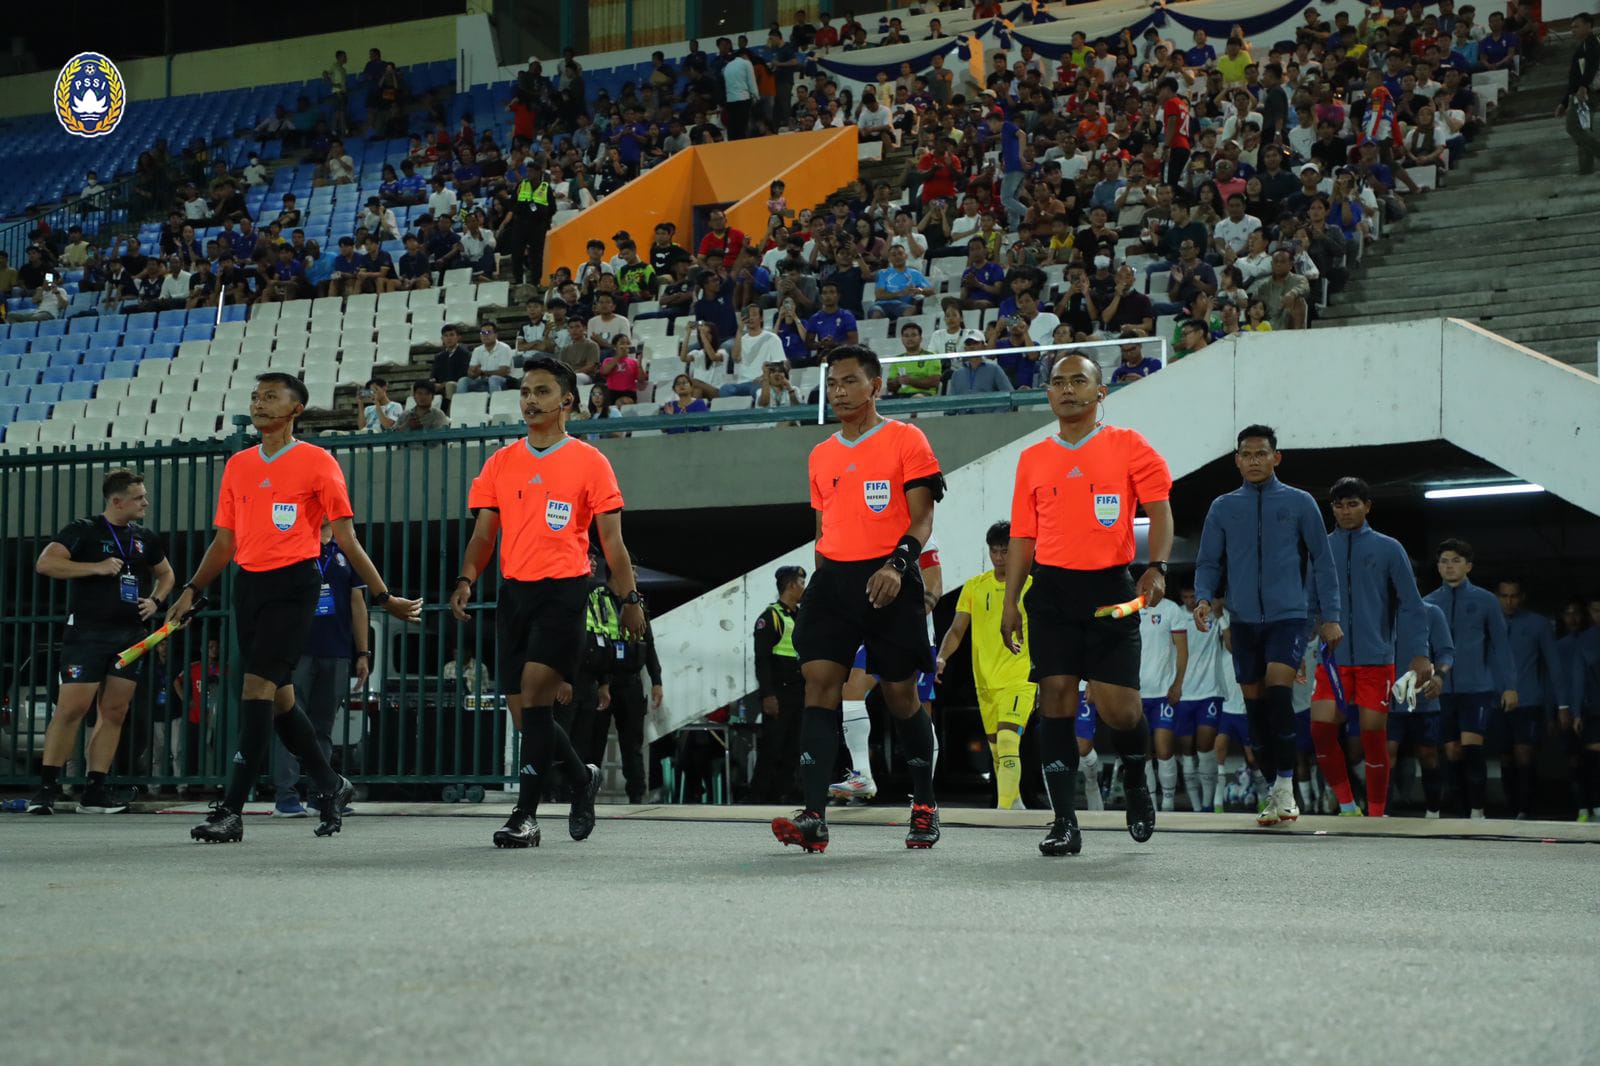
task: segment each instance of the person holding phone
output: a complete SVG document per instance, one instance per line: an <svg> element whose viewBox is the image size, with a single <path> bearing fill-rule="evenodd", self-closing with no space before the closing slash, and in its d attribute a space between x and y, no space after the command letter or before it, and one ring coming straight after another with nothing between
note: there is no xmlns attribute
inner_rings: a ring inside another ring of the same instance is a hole
<svg viewBox="0 0 1600 1066"><path fill-rule="evenodd" d="M8 321L15 322L48 321L63 317L70 301L60 286L58 275L51 270L44 273L43 283L35 292L32 299L37 308L32 311L13 312L9 314Z"/></svg>

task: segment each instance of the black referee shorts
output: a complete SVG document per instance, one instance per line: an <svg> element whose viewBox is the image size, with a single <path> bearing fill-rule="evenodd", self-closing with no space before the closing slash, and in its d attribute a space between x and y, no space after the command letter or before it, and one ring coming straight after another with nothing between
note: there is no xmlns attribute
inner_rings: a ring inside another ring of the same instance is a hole
<svg viewBox="0 0 1600 1066"><path fill-rule="evenodd" d="M1127 601L1135 596L1135 586L1126 566L1094 571L1074 571L1039 564L1034 570L1030 588L1024 598L1032 664L1031 678L1036 682L1050 676L1070 676L1135 689L1139 687L1141 644L1138 613L1119 619L1093 617L1097 608Z"/></svg>
<svg viewBox="0 0 1600 1066"><path fill-rule="evenodd" d="M266 679L280 687L291 683L293 671L305 649L320 593L321 579L315 560L308 559L281 568L256 572L241 569L235 582L233 604L237 637L246 673Z"/></svg>
<svg viewBox="0 0 1600 1066"><path fill-rule="evenodd" d="M531 581L504 580L500 586L496 614L498 682L502 694L520 693L524 666L530 662L552 667L565 681L576 679L583 648L586 607L590 584L587 576Z"/></svg>
<svg viewBox="0 0 1600 1066"><path fill-rule="evenodd" d="M116 666L116 659L122 651L144 639L150 631L142 627L115 625L101 627L70 625L65 628L61 647L59 676L61 684L98 684L107 679L137 681L144 661L143 657L125 668Z"/></svg>
<svg viewBox="0 0 1600 1066"><path fill-rule="evenodd" d="M933 666L925 616L924 588L920 572L914 566L904 575L898 597L884 608L872 608L865 591L869 578L884 565L885 559L838 563L824 558L807 586L800 605L793 640L800 663L823 660L851 667L860 648L866 647L866 671L888 682L900 682L918 673L931 671Z"/></svg>

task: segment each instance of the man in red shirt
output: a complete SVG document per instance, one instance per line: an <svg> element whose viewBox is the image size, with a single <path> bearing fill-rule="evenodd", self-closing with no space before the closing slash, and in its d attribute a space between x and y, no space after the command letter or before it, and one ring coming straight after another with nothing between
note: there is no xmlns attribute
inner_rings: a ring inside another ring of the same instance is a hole
<svg viewBox="0 0 1600 1066"><path fill-rule="evenodd" d="M956 154L953 140L947 137L941 137L936 144L935 150L925 153L918 162L917 170L925 175L920 192L922 202L926 204L934 200L954 201L957 193L956 183L965 173L960 157Z"/></svg>
<svg viewBox="0 0 1600 1066"><path fill-rule="evenodd" d="M719 258L725 268L731 269L745 243L745 236L741 231L728 227L725 211L717 209L710 212L708 219L709 230L700 242L698 253L703 269L714 269Z"/></svg>
<svg viewBox="0 0 1600 1066"><path fill-rule="evenodd" d="M544 356L525 363L519 398L528 436L492 453L469 490L468 505L475 513L475 524L450 601L456 619L466 622L473 587L500 543L500 582L495 612L499 684L522 740L518 801L506 824L492 837L496 847L537 847L542 839L536 811L552 763L558 759L575 791L569 814L569 836L582 841L593 831L600 768L583 762L553 715L559 691L576 678L582 654L589 587L589 530L597 526L613 589L621 603L620 625L634 640L644 637L645 620L631 559L621 534L622 496L610 463L598 449L567 434L564 423L578 405L576 374L564 363Z"/></svg>
<svg viewBox="0 0 1600 1066"><path fill-rule="evenodd" d="M283 372L259 374L251 400L251 421L262 443L232 456L224 468L215 520L216 532L199 565L168 612L167 622L176 622L188 614L195 596L219 577L231 561L240 564L233 599L237 643L244 657L240 738L224 800L190 836L204 842L239 842L242 838L242 808L260 772L273 731L299 760L318 791L314 799L321 817L316 836L330 836L341 830L342 814L353 792L350 782L332 770L305 711L297 706L291 679L323 596L331 595L318 573L322 523L329 520L339 547L372 594L372 603L403 622L419 621L421 601L394 597L355 534L344 475L330 452L294 438L294 421L304 412L309 396L303 381Z"/></svg>
<svg viewBox="0 0 1600 1066"><path fill-rule="evenodd" d="M1098 364L1091 358L1072 353L1055 362L1048 384L1049 398L1059 425L1058 434L1026 449L1019 460L1014 490L1001 635L1016 653L1021 651L1023 623L1018 597L1031 570L1033 579L1026 601L1033 672L1039 686L1039 754L1056 821L1039 848L1048 856L1077 854L1083 844L1072 805L1079 758L1075 728L1080 678L1089 681L1088 698L1107 725L1123 766L1127 827L1136 842L1149 840L1156 816L1145 774L1151 742L1140 699L1140 619L1136 609L1121 618L1095 618L1096 609L1142 596L1150 607L1161 601L1174 530L1168 498L1172 482L1165 460L1136 431L1104 425L1098 415L1106 391ZM1132 519L1141 503L1149 519L1150 562L1135 586L1128 569L1136 550Z"/></svg>
<svg viewBox="0 0 1600 1066"><path fill-rule="evenodd" d="M1192 148L1189 132L1190 111L1187 99L1180 93L1177 78L1168 77L1159 82L1157 96L1162 115L1163 129L1162 141L1167 151L1167 183L1176 187L1182 182Z"/></svg>
<svg viewBox="0 0 1600 1066"><path fill-rule="evenodd" d="M879 416L875 407L884 385L878 356L864 346L846 345L833 349L828 366L826 387L829 402L842 423L840 431L816 446L809 457L810 497L816 516L816 567L800 606L793 639L806 689L801 734L801 767L805 807L792 818L775 818L771 826L778 841L818 853L826 849L829 837L824 813L841 729L841 696L859 648L866 646L866 671L877 676L911 769L914 795L906 847L925 848L935 845L941 833L933 790L934 736L930 717L921 711L916 676L933 668L918 561L932 532L934 505L945 490L937 459L920 428Z"/></svg>

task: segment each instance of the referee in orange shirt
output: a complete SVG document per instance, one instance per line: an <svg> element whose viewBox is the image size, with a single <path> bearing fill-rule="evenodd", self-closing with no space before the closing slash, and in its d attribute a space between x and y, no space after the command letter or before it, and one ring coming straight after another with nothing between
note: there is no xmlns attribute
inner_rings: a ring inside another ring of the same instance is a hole
<svg viewBox="0 0 1600 1066"><path fill-rule="evenodd" d="M573 793L568 829L572 840L586 840L595 825L594 805L600 782L599 767L584 763L553 716L558 690L579 675L590 586L589 530L596 525L611 576L611 587L621 602L620 625L634 639L644 638L645 619L632 562L621 533L622 496L610 461L594 446L567 435L565 422L578 403L576 374L565 363L542 356L525 363L519 400L528 436L492 453L471 485L467 504L475 513L475 524L450 601L455 618L465 622L473 585L488 564L499 538L501 581L496 611L498 682L523 743L517 804L505 825L492 837L496 847L537 847L542 839L536 811L552 763L559 759Z"/></svg>
<svg viewBox="0 0 1600 1066"><path fill-rule="evenodd" d="M251 399L251 418L262 443L232 456L224 469L215 519L216 532L198 567L167 614L168 623L186 616L196 595L219 577L232 560L240 565L233 601L237 641L244 658L240 736L231 776L221 804L190 836L205 843L242 841L242 808L264 762L273 730L306 770L317 791L314 802L321 814L316 836L337 834L352 791L349 781L332 770L306 713L297 706L291 680L324 595L331 596L318 571L323 520L331 522L335 540L372 595L372 603L402 621L417 622L422 601L393 597L354 532L352 509L342 471L330 452L294 438L294 424L309 402L306 386L296 376L271 372L259 375Z"/></svg>
<svg viewBox="0 0 1600 1066"><path fill-rule="evenodd" d="M1075 729L1080 678L1090 683L1089 699L1107 725L1122 762L1128 832L1138 842L1148 841L1153 832L1156 812L1144 773L1151 743L1140 700L1140 622L1136 610L1120 619L1094 617L1095 609L1142 596L1151 607L1161 600L1174 531L1168 499L1172 481L1166 462L1137 431L1102 424L1098 414L1107 390L1095 360L1073 353L1056 361L1048 383L1049 399L1059 424L1058 434L1025 450L1019 460L1014 490L1001 634L1015 652L1021 649L1023 621L1017 598L1031 569L1033 581L1026 599L1033 672L1040 689L1039 755L1056 820L1039 849L1052 856L1077 854L1083 845L1073 806L1079 758ZM1135 553L1134 515L1141 503L1149 519L1150 562L1135 586L1129 571Z"/></svg>
<svg viewBox="0 0 1600 1066"><path fill-rule="evenodd" d="M860 648L865 645L867 672L879 677L885 702L896 723L914 783L907 848L930 848L939 840L940 828L933 788L934 737L930 716L921 710L916 676L933 668L918 559L933 530L934 503L944 495L944 484L937 459L920 428L880 416L875 407L884 385L878 356L864 346L848 345L833 349L827 368L827 396L842 429L813 448L808 461L811 505L817 513L815 573L801 601L793 639L805 685L800 758L805 807L792 818L774 818L771 828L779 841L816 853L826 849L829 836L824 814L841 731L841 692Z"/></svg>

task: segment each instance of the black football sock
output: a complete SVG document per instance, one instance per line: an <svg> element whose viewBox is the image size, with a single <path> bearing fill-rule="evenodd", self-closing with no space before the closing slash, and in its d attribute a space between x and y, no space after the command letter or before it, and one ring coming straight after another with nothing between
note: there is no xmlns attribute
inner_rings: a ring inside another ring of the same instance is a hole
<svg viewBox="0 0 1600 1066"><path fill-rule="evenodd" d="M59 780L62 768L58 766L43 765L41 768L40 777L41 785L46 786L55 786L59 784Z"/></svg>
<svg viewBox="0 0 1600 1066"><path fill-rule="evenodd" d="M548 772L557 743L555 735L557 731L551 706L524 707L522 714L522 744L517 807L532 816L536 816L544 778Z"/></svg>
<svg viewBox="0 0 1600 1066"><path fill-rule="evenodd" d="M913 799L915 804L931 806L935 805L933 781L934 773L934 733L930 716L919 708L910 718L895 718L896 734L904 748L913 783Z"/></svg>
<svg viewBox="0 0 1600 1066"><path fill-rule="evenodd" d="M1582 753L1585 787L1585 806L1591 809L1600 808L1600 750L1585 748Z"/></svg>
<svg viewBox="0 0 1600 1066"><path fill-rule="evenodd" d="M1275 778L1275 750L1272 742L1273 732L1265 698L1245 698L1246 711L1251 737L1251 745L1255 753L1256 767L1270 784Z"/></svg>
<svg viewBox="0 0 1600 1066"><path fill-rule="evenodd" d="M260 771L273 731L273 704L272 700L246 699L240 702L241 723L238 746L233 758L232 771L222 804L232 811L241 812Z"/></svg>
<svg viewBox="0 0 1600 1066"><path fill-rule="evenodd" d="M89 771L86 776L88 787L93 788L105 785L107 776L106 772L100 771Z"/></svg>
<svg viewBox="0 0 1600 1066"><path fill-rule="evenodd" d="M1146 774L1150 748L1149 725L1142 717L1132 729L1110 729L1112 743L1123 766L1122 775L1125 790L1149 790Z"/></svg>
<svg viewBox="0 0 1600 1066"><path fill-rule="evenodd" d="M838 752L842 727L842 710L808 706L803 710L800 733L800 764L803 798L806 809L821 814L826 812L829 788Z"/></svg>
<svg viewBox="0 0 1600 1066"><path fill-rule="evenodd" d="M1466 772L1466 794L1469 813L1484 809L1487 786L1487 768L1484 750L1481 745L1463 745L1462 749Z"/></svg>
<svg viewBox="0 0 1600 1066"><path fill-rule="evenodd" d="M1288 776L1297 762L1297 750L1292 686L1268 686L1265 691L1265 703L1271 731L1266 738L1267 746L1272 747L1275 775L1269 781Z"/></svg>
<svg viewBox="0 0 1600 1066"><path fill-rule="evenodd" d="M1039 755L1048 796L1057 818L1073 813L1075 806L1076 780L1080 762L1074 718L1068 717L1043 717L1039 722Z"/></svg>
<svg viewBox="0 0 1600 1066"><path fill-rule="evenodd" d="M1439 766L1429 767L1424 765L1420 769L1423 790L1425 798L1425 807L1427 811L1439 812L1441 808L1442 794L1443 790Z"/></svg>
<svg viewBox="0 0 1600 1066"><path fill-rule="evenodd" d="M297 705L288 712L275 716L273 724L277 735L287 750L299 760L317 793L326 794L334 792L339 784L339 775L333 771L317 740L314 727L303 709Z"/></svg>

